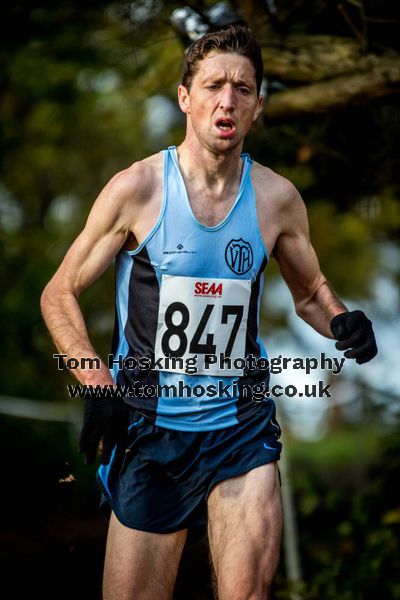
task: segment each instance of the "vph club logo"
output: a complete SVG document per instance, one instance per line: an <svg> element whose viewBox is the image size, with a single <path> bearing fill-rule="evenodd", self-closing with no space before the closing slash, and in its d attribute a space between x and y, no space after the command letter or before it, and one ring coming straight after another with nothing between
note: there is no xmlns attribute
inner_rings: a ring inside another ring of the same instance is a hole
<svg viewBox="0 0 400 600"><path fill-rule="evenodd" d="M241 275L249 271L253 264L253 252L249 243L240 238L241 239L232 239L227 245L225 252L225 260L230 269L235 273Z"/></svg>

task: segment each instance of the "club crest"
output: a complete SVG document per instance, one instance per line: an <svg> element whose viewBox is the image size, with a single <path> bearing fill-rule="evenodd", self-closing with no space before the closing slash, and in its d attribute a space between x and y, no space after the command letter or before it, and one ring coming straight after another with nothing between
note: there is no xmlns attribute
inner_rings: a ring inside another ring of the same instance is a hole
<svg viewBox="0 0 400 600"><path fill-rule="evenodd" d="M253 264L253 252L249 243L240 238L241 239L232 239L227 245L225 251L225 260L230 269L236 274L241 275L249 271Z"/></svg>

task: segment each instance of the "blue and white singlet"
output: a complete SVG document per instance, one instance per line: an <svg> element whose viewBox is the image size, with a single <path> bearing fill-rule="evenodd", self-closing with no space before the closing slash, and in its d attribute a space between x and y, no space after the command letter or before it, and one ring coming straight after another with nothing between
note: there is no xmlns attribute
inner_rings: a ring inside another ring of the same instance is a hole
<svg viewBox="0 0 400 600"><path fill-rule="evenodd" d="M269 373L265 368L258 368L254 360L250 369L247 357L268 357L258 333L260 302L263 285L263 272L269 258L259 229L253 185L250 176L252 161L248 154L242 154L243 168L238 195L229 213L219 224L209 227L199 222L192 211L178 161L176 146L163 151L164 158L162 206L157 223L136 250L122 250L116 258L116 318L112 346L113 380L121 386L128 386L130 390L124 397L125 402L146 414L162 427L185 431L204 431L224 428L245 419L257 406L248 388L254 385L268 385Z"/></svg>

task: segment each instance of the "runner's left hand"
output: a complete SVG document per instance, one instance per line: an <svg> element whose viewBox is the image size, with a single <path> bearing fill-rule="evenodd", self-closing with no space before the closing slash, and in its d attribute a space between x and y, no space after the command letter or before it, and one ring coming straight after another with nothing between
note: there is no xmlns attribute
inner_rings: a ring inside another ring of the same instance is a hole
<svg viewBox="0 0 400 600"><path fill-rule="evenodd" d="M347 350L344 354L345 358L356 359L357 364L361 364L369 361L376 356L378 351L371 321L366 316L362 311L358 310L350 312L345 312L337 315L331 320L330 325L331 330L334 337L338 341L335 345L338 350Z"/></svg>

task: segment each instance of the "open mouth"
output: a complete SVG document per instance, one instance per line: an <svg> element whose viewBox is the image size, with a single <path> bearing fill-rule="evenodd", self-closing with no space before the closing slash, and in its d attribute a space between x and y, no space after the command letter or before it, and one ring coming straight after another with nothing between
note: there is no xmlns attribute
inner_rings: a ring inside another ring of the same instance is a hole
<svg viewBox="0 0 400 600"><path fill-rule="evenodd" d="M232 119L226 118L221 118L216 121L216 124L217 128L224 132L229 132L234 130L235 129L234 122Z"/></svg>

